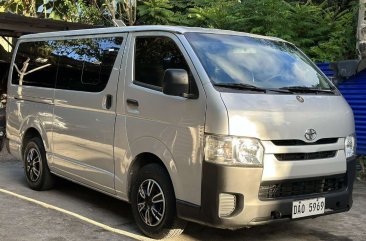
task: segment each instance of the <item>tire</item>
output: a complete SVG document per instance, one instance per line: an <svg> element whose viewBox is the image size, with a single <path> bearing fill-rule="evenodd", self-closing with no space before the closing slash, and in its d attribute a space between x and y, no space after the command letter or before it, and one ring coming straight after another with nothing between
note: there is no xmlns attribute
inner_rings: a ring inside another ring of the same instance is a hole
<svg viewBox="0 0 366 241"><path fill-rule="evenodd" d="M131 202L133 215L137 225L143 233L149 237L156 239L162 239L177 236L183 232L186 225L186 221L181 220L176 217L176 201L172 184L168 174L159 164L149 164L140 169L132 186L131 193Z"/></svg>
<svg viewBox="0 0 366 241"><path fill-rule="evenodd" d="M51 189L54 185L55 179L53 175L52 175L50 171L47 163L46 154L42 141L39 137L35 137L30 140L26 145L23 155L24 169L26 179L28 184L31 189L39 191Z"/></svg>

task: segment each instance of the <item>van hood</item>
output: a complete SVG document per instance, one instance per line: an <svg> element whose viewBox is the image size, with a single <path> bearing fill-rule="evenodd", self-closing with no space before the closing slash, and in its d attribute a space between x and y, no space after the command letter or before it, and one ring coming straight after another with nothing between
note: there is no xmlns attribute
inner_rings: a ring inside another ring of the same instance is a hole
<svg viewBox="0 0 366 241"><path fill-rule="evenodd" d="M317 134L316 140L323 138L338 137L345 137L350 134L354 133L354 122L352 110L342 96L338 95L331 96L327 95L318 95L256 94L234 93L225 93L221 92L221 97L227 109L229 122L228 130L230 135L244 136L257 138L263 140L273 140L296 139L308 142L305 137L306 130L310 129L314 129ZM297 101L297 96L303 97L304 102Z"/></svg>

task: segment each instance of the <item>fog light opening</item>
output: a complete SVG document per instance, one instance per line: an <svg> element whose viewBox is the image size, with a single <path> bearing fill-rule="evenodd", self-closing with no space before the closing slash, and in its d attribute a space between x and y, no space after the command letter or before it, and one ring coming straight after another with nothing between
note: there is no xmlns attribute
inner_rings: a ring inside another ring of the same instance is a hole
<svg viewBox="0 0 366 241"><path fill-rule="evenodd" d="M235 195L226 193L220 193L219 196L219 206L218 213L219 217L227 217L229 216L235 211L237 203L237 199Z"/></svg>
<svg viewBox="0 0 366 241"><path fill-rule="evenodd" d="M272 219L280 219L282 217L282 213L278 211L272 211L271 214Z"/></svg>

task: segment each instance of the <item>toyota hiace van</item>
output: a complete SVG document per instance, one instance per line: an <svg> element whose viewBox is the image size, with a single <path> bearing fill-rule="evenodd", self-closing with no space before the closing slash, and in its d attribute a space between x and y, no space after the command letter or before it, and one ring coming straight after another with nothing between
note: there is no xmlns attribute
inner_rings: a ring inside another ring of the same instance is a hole
<svg viewBox="0 0 366 241"><path fill-rule="evenodd" d="M352 190L355 173L355 130L352 110L336 88L308 57L292 44L280 39L229 31L194 28L162 26L137 26L131 27L94 29L33 34L20 37L15 48L9 74L7 108L7 134L11 154L24 161L24 173L31 189L44 190L52 187L55 175L61 177L131 203L133 215L139 228L148 236L159 239L173 236L182 232L187 220L219 228L234 229L276 221L300 219L347 211L352 207Z"/></svg>

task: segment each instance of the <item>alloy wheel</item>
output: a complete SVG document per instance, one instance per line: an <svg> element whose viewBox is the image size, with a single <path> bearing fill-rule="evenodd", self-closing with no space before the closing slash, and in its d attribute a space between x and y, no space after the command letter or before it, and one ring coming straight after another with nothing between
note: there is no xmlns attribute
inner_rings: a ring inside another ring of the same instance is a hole
<svg viewBox="0 0 366 241"><path fill-rule="evenodd" d="M39 151L35 148L30 148L28 152L26 158L26 168L27 174L29 178L32 182L37 182L41 175L41 157Z"/></svg>
<svg viewBox="0 0 366 241"><path fill-rule="evenodd" d="M162 221L165 213L165 209L166 203L165 197L161 187L155 180L151 179L146 179L148 180L143 181L139 187L137 198L137 208L141 218L146 225L151 226L155 226L159 225Z"/></svg>

